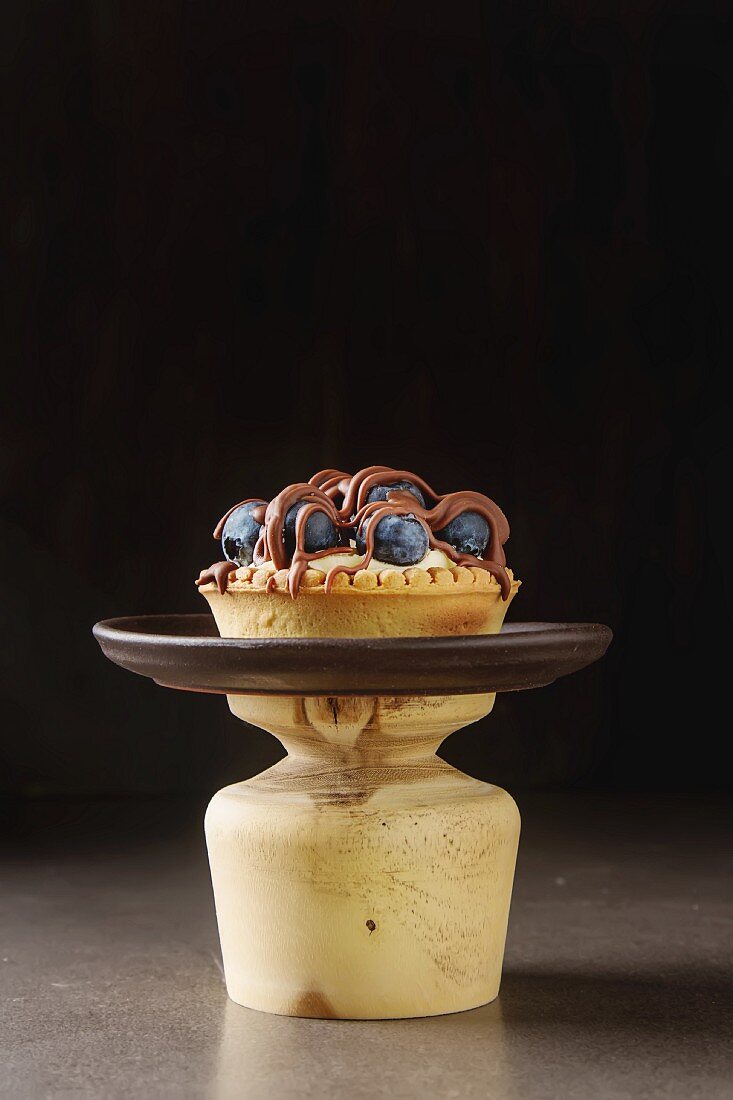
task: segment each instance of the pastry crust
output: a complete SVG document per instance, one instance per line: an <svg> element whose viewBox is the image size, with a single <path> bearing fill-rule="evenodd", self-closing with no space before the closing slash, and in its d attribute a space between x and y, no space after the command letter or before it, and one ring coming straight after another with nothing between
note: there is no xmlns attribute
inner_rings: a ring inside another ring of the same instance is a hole
<svg viewBox="0 0 733 1100"><path fill-rule="evenodd" d="M387 568L378 573L361 570L355 574L337 573L331 593L325 593L325 573L314 568L306 571L297 600L291 599L287 586L288 569L246 567L235 570L229 575L226 591L222 594L213 582L201 586L198 591L207 599L222 637L365 637L440 636L499 633L508 607L520 584L508 570L512 582L508 600L502 600L500 586L490 573L478 567L433 568L426 570L415 567L403 572Z"/></svg>

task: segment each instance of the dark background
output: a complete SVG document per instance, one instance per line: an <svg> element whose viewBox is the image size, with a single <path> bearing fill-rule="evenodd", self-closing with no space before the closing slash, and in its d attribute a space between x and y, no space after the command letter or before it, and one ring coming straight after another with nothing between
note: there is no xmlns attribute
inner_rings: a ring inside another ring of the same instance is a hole
<svg viewBox="0 0 733 1100"><path fill-rule="evenodd" d="M235 499L272 493L324 466L354 468L375 462L415 468L441 491L472 487L494 496L511 518L510 564L524 581L513 618L606 621L617 637L603 663L542 691L500 698L492 718L451 738L444 755L478 776L516 787L701 788L729 782L718 758L727 698L730 571L723 531L729 497L730 409L723 396L730 362L731 24L722 5L645 3L550 4L7 4L2 46L5 107L9 107L3 211L10 261L1 454L3 617L1 790L23 796L210 792L273 761L279 748L266 734L241 728L220 699L164 691L105 662L89 632L95 619L126 613L201 609L192 581L215 554L210 528Z"/></svg>

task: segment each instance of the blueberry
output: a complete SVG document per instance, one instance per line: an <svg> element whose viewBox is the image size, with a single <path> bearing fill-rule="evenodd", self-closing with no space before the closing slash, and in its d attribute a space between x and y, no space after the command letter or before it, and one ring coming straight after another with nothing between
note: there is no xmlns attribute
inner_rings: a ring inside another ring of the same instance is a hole
<svg viewBox="0 0 733 1100"><path fill-rule="evenodd" d="M225 523L222 534L222 546L224 554L227 560L240 566L246 566L252 564L254 548L261 531L261 524L253 519L252 514L253 510L266 505L266 501L251 501L238 507L230 514Z"/></svg>
<svg viewBox="0 0 733 1100"><path fill-rule="evenodd" d="M378 560L386 563L398 565L410 565L415 564L424 558L429 548L428 534L418 520L413 517L390 514L385 516L379 521L374 534L374 557ZM357 535L357 551L361 554L365 553L366 545L363 535ZM365 526L372 520L367 519Z"/></svg>
<svg viewBox="0 0 733 1100"><path fill-rule="evenodd" d="M311 513L305 524L304 549L307 553L314 553L338 546L338 531L335 525L326 513L321 510ZM295 550L295 527L297 515L307 502L298 500L287 512L284 525L284 537L286 553L291 559Z"/></svg>
<svg viewBox="0 0 733 1100"><path fill-rule="evenodd" d="M478 513L468 511L461 513L452 520L440 531L435 531L435 538L448 543L461 553L470 554L476 557L482 557L488 545L490 533L487 521Z"/></svg>
<svg viewBox="0 0 733 1100"><path fill-rule="evenodd" d="M399 480L389 484L385 484L375 485L368 493L366 499L366 503L371 503L377 501L386 501L389 492L395 490L405 491L411 493L417 500L421 507L425 508L425 499L423 494L419 488L412 483L406 480Z"/></svg>

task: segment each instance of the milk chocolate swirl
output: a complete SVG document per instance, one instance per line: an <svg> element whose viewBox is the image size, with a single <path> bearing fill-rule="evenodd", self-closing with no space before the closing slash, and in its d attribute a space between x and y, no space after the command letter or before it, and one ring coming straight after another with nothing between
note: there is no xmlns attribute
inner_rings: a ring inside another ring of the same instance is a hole
<svg viewBox="0 0 733 1100"><path fill-rule="evenodd" d="M413 516L425 530L431 548L440 550L457 565L478 567L487 570L498 580L504 601L509 597L511 587L503 546L509 536L509 525L503 512L489 497L471 490L439 495L421 478L410 471L372 465L352 475L340 470L325 469L312 476L309 481L286 486L268 505L254 510L252 517L263 525L254 552L254 565L270 560L277 570L289 568L288 587L292 598L296 598L305 572L310 564L328 555L353 553L351 546L338 546L315 552L306 552L304 545L307 520L315 511L325 512L337 530L354 530L360 532L365 544L364 560L355 566L334 564L327 573L325 591L330 593L336 576L342 572L352 575L367 567L374 557L374 539L377 526L386 515ZM489 529L489 540L484 559L462 552L438 538L435 534L466 510L484 517ZM196 583L202 585L213 581L223 594L229 575L237 565L228 561L216 563L202 573ZM427 501L424 508L409 490L399 489L388 490L386 501L367 502L368 493L377 485L387 486L405 480L419 488ZM284 535L285 517L292 506L300 501L306 505L297 514L295 524L295 549L289 561L286 553ZM262 498L248 498L232 507L220 520L213 533L216 539L221 538L225 522L238 507ZM273 580L271 576L266 589L273 590ZM340 496L343 502L337 508L336 501Z"/></svg>

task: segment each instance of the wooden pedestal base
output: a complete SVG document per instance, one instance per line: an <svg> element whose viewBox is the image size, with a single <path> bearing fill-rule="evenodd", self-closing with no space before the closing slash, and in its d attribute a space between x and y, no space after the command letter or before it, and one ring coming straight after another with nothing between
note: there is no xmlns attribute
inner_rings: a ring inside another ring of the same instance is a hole
<svg viewBox="0 0 733 1100"><path fill-rule="evenodd" d="M276 735L289 754L267 772L219 791L209 804L205 825L228 992L235 1002L263 1011L296 1016L363 1019L425 1016L465 1010L491 1001L498 993L520 824L515 802L505 791L462 774L434 754L448 734L490 712L494 694L444 696L318 697L229 695L233 714Z"/></svg>
<svg viewBox="0 0 733 1100"><path fill-rule="evenodd" d="M439 1014L471 1008L490 1001L498 993L520 818L512 798L499 788L467 778L434 755L445 736L491 711L495 697L484 690L515 691L544 686L601 658L611 639L611 630L599 624L509 623L499 635L366 638L220 638L210 615L124 617L98 623L93 631L106 655L118 664L170 687L227 694L234 714L273 733L285 745L288 757L261 775L218 792L207 810L206 830L228 990L235 1002L272 1013L337 1018L388 1018Z"/></svg>

